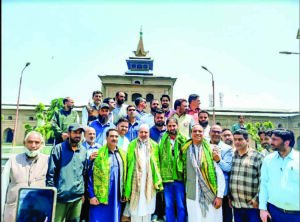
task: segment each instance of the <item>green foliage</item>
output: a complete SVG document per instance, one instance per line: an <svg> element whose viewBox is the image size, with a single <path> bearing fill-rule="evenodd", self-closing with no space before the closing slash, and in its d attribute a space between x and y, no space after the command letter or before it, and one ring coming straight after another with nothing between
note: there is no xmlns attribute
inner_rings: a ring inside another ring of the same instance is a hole
<svg viewBox="0 0 300 222"><path fill-rule="evenodd" d="M4 115L2 113L1 115L1 121L5 120L4 119Z"/></svg>
<svg viewBox="0 0 300 222"><path fill-rule="evenodd" d="M251 139L255 141L257 145L257 150L259 151L263 150L262 149L260 141L260 137L258 136L258 132L261 131L265 131L274 129L274 124L272 122L268 121L266 122L261 122L251 123L247 123L246 126L247 131L251 138Z"/></svg>
<svg viewBox="0 0 300 222"><path fill-rule="evenodd" d="M26 123L25 125L24 123L25 133L26 134L33 130L33 128L30 124Z"/></svg>
<svg viewBox="0 0 300 222"><path fill-rule="evenodd" d="M34 130L40 132L43 136L46 142L49 138L50 138L54 136L54 131L52 130L52 126L51 121L55 111L61 109L59 108L63 108L63 98L58 98L51 100L51 104L49 108L47 110L43 103L39 103L35 108L36 116L37 120L36 122L36 126L34 127L27 123L24 125L25 129L25 135L29 132Z"/></svg>

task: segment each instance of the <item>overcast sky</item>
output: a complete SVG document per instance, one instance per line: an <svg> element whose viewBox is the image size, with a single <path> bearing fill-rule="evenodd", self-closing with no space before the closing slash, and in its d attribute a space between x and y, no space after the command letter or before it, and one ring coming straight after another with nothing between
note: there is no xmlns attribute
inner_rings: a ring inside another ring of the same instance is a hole
<svg viewBox="0 0 300 222"><path fill-rule="evenodd" d="M144 46L154 60L154 75L177 77L174 91L174 98L185 97L192 93L199 93L203 107L209 107L209 95L212 91L211 86L211 75L200 67L205 66L214 73L216 93L216 107L220 106L219 93L223 93L223 108L291 109L299 111L299 55L291 55L279 54L279 51L299 52L299 41L296 37L299 26L299 0L265 1L176 1L141 1L91 1L39 1L3 0L2 8L2 103L16 103L20 74L27 61L31 63L24 72L21 93L20 103L38 104L40 101L48 105L53 98L69 96L74 97L76 105L84 105L90 100L92 90L101 89L101 82L97 75L110 74L122 75L127 71L126 60L136 48L139 38L140 27L143 27Z"/></svg>

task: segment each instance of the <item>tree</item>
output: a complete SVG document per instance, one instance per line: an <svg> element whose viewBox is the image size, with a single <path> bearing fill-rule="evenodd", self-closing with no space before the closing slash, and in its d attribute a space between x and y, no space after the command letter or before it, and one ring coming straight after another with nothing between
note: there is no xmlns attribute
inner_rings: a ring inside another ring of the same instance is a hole
<svg viewBox="0 0 300 222"><path fill-rule="evenodd" d="M37 119L36 126L34 127L27 123L24 125L25 129L25 135L29 132L34 130L41 133L46 141L50 138L54 136L54 132L52 129L52 125L51 121L55 111L56 111L63 107L63 98L58 98L51 100L51 103L48 109L47 110L45 106L43 103L39 103L35 108L36 116Z"/></svg>

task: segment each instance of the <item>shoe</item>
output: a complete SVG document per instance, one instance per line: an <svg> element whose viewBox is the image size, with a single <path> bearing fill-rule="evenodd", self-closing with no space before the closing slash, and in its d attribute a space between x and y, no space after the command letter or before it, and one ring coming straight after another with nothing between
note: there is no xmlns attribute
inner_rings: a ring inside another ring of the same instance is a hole
<svg viewBox="0 0 300 222"><path fill-rule="evenodd" d="M151 217L151 221L153 222L157 222L158 220L158 216L156 215L152 215Z"/></svg>

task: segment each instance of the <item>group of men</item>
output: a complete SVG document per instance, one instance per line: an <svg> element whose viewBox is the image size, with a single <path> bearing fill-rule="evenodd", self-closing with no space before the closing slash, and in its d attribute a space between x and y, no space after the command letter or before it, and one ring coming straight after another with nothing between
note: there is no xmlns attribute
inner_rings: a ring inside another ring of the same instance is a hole
<svg viewBox="0 0 300 222"><path fill-rule="evenodd" d="M244 127L244 118L239 116L239 122L231 129L223 128L219 125L209 125L209 112L200 109L200 99L198 94L191 94L188 99L175 99L173 110L170 106L170 96L163 94L159 100L153 99L150 103L150 113L145 112L146 100L140 97L135 99L135 105L125 105L125 92L117 92L115 98L103 98L101 91L95 91L92 96L94 101L83 109L81 126L77 113L73 109L74 101L68 97L64 100L64 108L56 113L53 118L53 126L56 137L56 146L52 148L50 156L39 153L44 143L43 138L40 133L33 131L27 134L24 141L26 152L11 157L6 165L2 175L9 178L6 188L2 182L6 196L4 210L4 221L14 221L16 207L17 191L20 186L48 186L57 188L57 199L55 221L131 221L135 222L154 221L160 218L168 222L199 221L233 222L258 221L299 221L300 216L299 201L299 152L293 149L295 141L293 132L285 129L277 129L273 131L259 133L264 149L262 153L250 147L248 134Z"/></svg>

